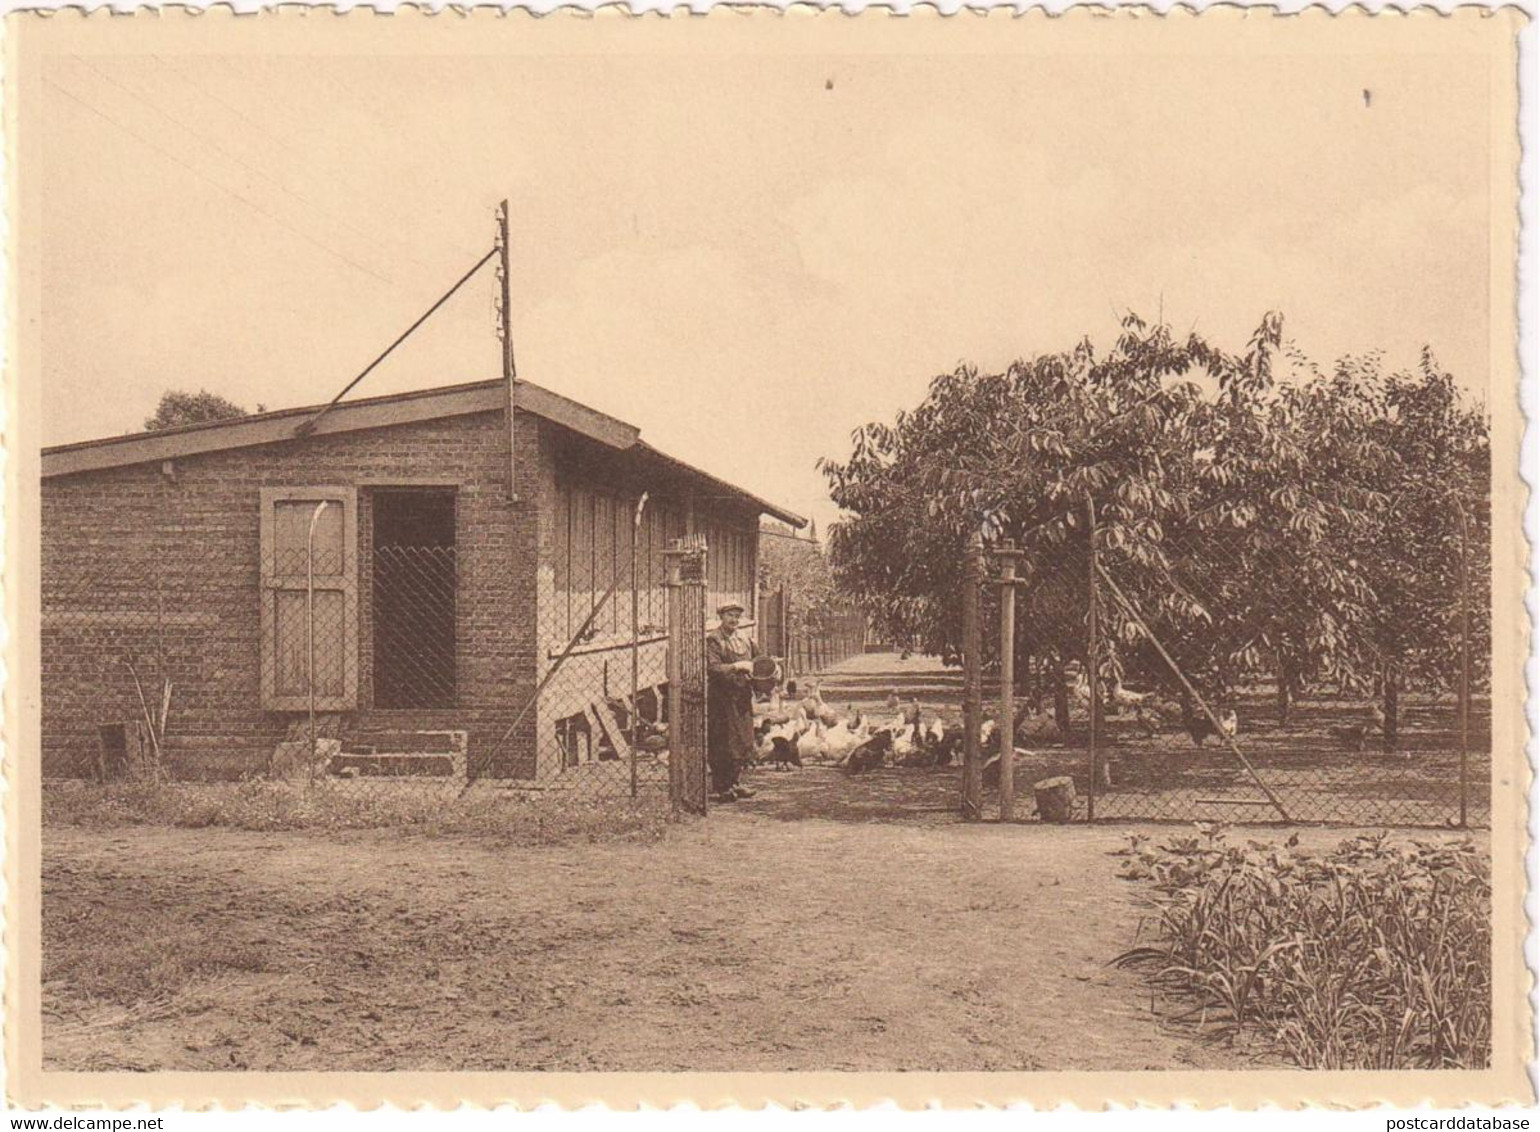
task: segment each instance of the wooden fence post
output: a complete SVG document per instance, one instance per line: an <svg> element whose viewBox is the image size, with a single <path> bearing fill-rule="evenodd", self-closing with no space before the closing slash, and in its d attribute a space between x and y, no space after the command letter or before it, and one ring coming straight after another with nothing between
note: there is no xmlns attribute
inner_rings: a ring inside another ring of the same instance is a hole
<svg viewBox="0 0 1540 1132"><path fill-rule="evenodd" d="M1087 746L1090 777L1087 794L1087 820L1094 820L1096 798L1101 774L1100 757L1098 747L1100 710L1098 584L1097 572L1096 521L1094 501L1088 492L1086 499L1088 570L1088 607L1087 676L1089 692Z"/></svg>
<svg viewBox="0 0 1540 1132"><path fill-rule="evenodd" d="M999 765L1000 821L1012 821L1014 813L1014 735L1015 731L1014 700L1014 663L1016 575L1017 561L1021 554L1012 540L1006 538L994 553L1001 565L1000 584L1000 691L998 721L1000 738Z"/></svg>
<svg viewBox="0 0 1540 1132"><path fill-rule="evenodd" d="M965 821L982 820L982 765L980 751L980 727L982 684L981 635L979 621L979 592L983 570L983 543L981 533L975 532L969 538L965 559L962 622L964 674L964 762L962 812Z"/></svg>
<svg viewBox="0 0 1540 1132"><path fill-rule="evenodd" d="M1458 574L1460 590L1460 626L1461 642L1458 699L1458 722L1460 738L1459 765L1459 827L1465 828L1468 820L1470 687L1471 673L1470 618L1470 589L1468 569L1468 523L1466 509L1460 501L1456 500L1460 530L1460 558Z"/></svg>

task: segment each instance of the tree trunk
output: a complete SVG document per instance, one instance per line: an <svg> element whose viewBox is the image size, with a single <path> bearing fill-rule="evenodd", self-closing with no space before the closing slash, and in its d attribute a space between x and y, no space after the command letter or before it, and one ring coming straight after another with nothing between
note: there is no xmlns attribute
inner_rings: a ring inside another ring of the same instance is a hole
<svg viewBox="0 0 1540 1132"><path fill-rule="evenodd" d="M1395 752L1398 746L1398 703L1399 681L1397 672L1393 670L1386 673L1384 684L1383 707L1384 720L1383 729L1384 751Z"/></svg>
<svg viewBox="0 0 1540 1132"><path fill-rule="evenodd" d="M1292 666L1284 662L1279 667L1276 692L1277 702L1278 723L1280 727L1287 727L1289 721L1293 695L1293 689L1295 681Z"/></svg>
<svg viewBox="0 0 1540 1132"><path fill-rule="evenodd" d="M1055 668L1054 704L1055 720L1062 734L1069 735L1071 726L1069 690L1067 684L1065 666L1062 661Z"/></svg>
<svg viewBox="0 0 1540 1132"><path fill-rule="evenodd" d="M1196 708L1191 695L1184 686L1179 693L1179 700L1184 727L1190 734L1193 730L1197 717Z"/></svg>

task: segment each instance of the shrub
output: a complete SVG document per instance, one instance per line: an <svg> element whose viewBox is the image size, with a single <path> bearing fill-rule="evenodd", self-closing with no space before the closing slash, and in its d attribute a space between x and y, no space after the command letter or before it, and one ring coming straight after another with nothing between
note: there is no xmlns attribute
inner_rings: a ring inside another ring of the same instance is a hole
<svg viewBox="0 0 1540 1132"><path fill-rule="evenodd" d="M1386 833L1353 837L1321 856L1297 849L1297 835L1282 847L1251 840L1242 848L1226 844L1223 830L1200 824L1199 834L1156 847L1132 837L1122 876L1152 881L1159 892L1159 943L1125 952L1116 962L1145 968L1155 982L1197 1002L1233 1034L1246 1029L1269 1038L1302 1067L1329 1069L1477 1068L1489 1063L1491 1016L1490 864L1470 841L1396 843Z"/></svg>

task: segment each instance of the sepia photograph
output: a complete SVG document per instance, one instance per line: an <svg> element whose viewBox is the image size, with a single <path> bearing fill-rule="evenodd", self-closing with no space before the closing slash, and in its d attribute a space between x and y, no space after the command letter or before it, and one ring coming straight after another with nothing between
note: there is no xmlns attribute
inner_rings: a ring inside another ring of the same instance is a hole
<svg viewBox="0 0 1540 1132"><path fill-rule="evenodd" d="M692 18L402 13L7 17L12 317L7 412L9 685L10 1093L37 1103L549 1099L947 1103L1533 1103L1530 980L1524 964L1526 560L1516 319L1518 10L1426 19L1392 13L859 16L718 9Z"/></svg>

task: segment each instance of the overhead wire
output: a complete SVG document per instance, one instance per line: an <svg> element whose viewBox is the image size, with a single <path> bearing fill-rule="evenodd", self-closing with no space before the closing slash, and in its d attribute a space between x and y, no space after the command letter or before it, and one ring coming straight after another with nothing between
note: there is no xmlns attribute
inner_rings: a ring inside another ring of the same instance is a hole
<svg viewBox="0 0 1540 1132"><path fill-rule="evenodd" d="M325 214L328 220L368 241L389 258L398 258L375 234L367 231L332 210L289 187L281 174L276 176L248 163L239 156L221 146L194 127L170 114L142 93L129 90L137 97L188 132L207 141L214 148L256 175L274 184L278 189L302 204ZM292 140L281 139L203 84L190 77L158 55L152 55L164 75L169 76L195 92L199 99L219 107L242 123L249 134L258 134L268 139L273 145L287 149L292 146ZM431 269L431 265L410 249L410 245L398 238L391 242L420 266ZM339 187L350 192L354 190L338 181ZM97 73L109 78L93 66Z"/></svg>
<svg viewBox="0 0 1540 1132"><path fill-rule="evenodd" d="M44 77L43 81L61 94L169 161L244 204L253 211L358 271L390 286L397 286L394 280L382 275L344 253L303 231L266 208L201 170L100 108L87 99L72 91L50 77Z"/></svg>

